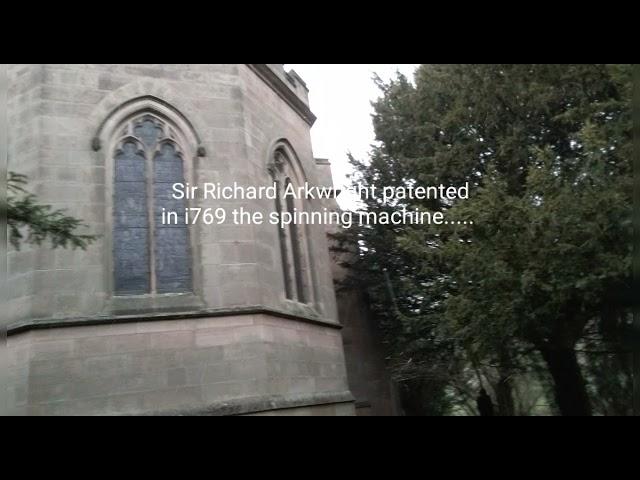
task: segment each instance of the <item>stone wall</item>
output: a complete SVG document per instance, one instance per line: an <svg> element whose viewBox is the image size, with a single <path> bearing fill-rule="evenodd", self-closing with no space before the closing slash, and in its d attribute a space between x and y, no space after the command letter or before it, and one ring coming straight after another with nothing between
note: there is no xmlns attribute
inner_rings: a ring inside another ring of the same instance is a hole
<svg viewBox="0 0 640 480"><path fill-rule="evenodd" d="M258 410L305 407L350 401L339 330L266 315L245 315L210 318L141 322L113 325L87 326L30 331L9 337L8 345L10 369L14 382L9 392L15 409L12 413L22 415L161 414L240 414Z"/></svg>
<svg viewBox="0 0 640 480"><path fill-rule="evenodd" d="M401 411L396 387L386 366L384 349L381 336L377 330L374 316L368 306L368 300L363 292L355 288L338 292L339 316L344 327L342 334L350 389L355 399L356 414L360 416L390 416L399 415Z"/></svg>
<svg viewBox="0 0 640 480"><path fill-rule="evenodd" d="M207 156L192 158L193 182L238 182L244 185L266 185L270 180L266 167L270 147L277 139L287 139L297 154L310 182L316 181L308 123L246 65L101 65L31 65L10 67L10 168L31 177L30 188L41 200L84 220L88 227L86 231L102 237L85 252L28 247L8 254L10 286L7 310L10 319L85 317L112 313L118 308L111 300L111 271L108 260L112 221L107 214L109 202L107 160L104 150L93 152L92 142L104 119L115 109L134 98L152 96L166 101L182 113L193 125ZM216 227L194 226L191 233L196 239L196 273L200 280L197 293L202 306L210 308L256 305L293 309L282 294L277 229L271 225L245 226L227 224ZM321 228L310 228L315 260L316 313L323 318L336 319L336 312L325 239ZM240 207L265 212L272 211L272 205L264 201L197 202L192 206L236 208Z"/></svg>
<svg viewBox="0 0 640 480"><path fill-rule="evenodd" d="M292 97L307 105L306 88L296 75L286 76L274 65L272 69L294 97L278 93L248 65L205 65L50 64L9 66L9 168L30 177L29 189L42 201L84 220L87 232L101 237L84 252L28 246L8 252L8 290L3 312L10 323L21 327L10 334L13 356L13 394L21 413L123 413L201 406L231 398L293 394L299 390L309 395L347 390L342 349L330 344L340 338L327 242L322 226L309 228L314 294L310 306L285 299L277 228L271 225L255 226L222 225L189 227L193 245L194 294L129 298L113 296L112 243L112 174L104 122L133 101L161 102L187 121L199 145L190 146L199 153L187 159L192 183L212 182L266 185L271 181L267 169L271 147L283 138L292 146L310 184L317 181L311 146L309 119L293 108ZM240 319L181 320L172 322L147 322L169 312L196 313L206 319L207 312L225 310L229 315L246 308L271 309L291 317L283 331L263 323L243 330L242 325L227 326L225 349L203 353L203 330ZM267 213L273 209L269 201L195 201L190 206L238 208ZM30 326L73 320L115 324L32 331ZM196 381L198 364L189 364L189 351L213 366L205 383ZM306 371L285 373L282 382L269 368L293 369L293 362ZM277 330L283 336L281 350L264 338ZM145 323L118 323L133 316L142 318ZM304 318L318 321L311 331ZM145 375L146 369L161 368L157 374ZM238 362L231 361L234 349L239 349ZM327 355L329 367L315 358ZM85 355L102 352L97 359ZM254 340L242 339L243 331Z"/></svg>
<svg viewBox="0 0 640 480"><path fill-rule="evenodd" d="M348 259L350 254L340 251L332 251L330 263L335 284L339 320L342 327L342 334L349 387L355 399L356 413L360 416L389 416L401 414L396 387L386 366L385 351L375 317L370 308L366 292L351 281L344 282L351 273L341 265ZM321 185L334 188L330 162L326 159L316 159L317 170ZM325 201L325 208L334 211L341 211L337 201L330 199ZM338 226L328 226L327 231L329 238L340 231Z"/></svg>

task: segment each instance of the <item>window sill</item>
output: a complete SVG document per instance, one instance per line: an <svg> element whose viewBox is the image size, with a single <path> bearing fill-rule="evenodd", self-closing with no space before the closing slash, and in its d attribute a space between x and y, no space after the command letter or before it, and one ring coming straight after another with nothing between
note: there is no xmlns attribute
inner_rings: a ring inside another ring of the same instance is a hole
<svg viewBox="0 0 640 480"><path fill-rule="evenodd" d="M157 294L126 296L113 296L107 306L108 313L119 315L124 315L132 313L175 312L189 310L198 310L204 308L204 303L201 298L193 293L182 293L178 294Z"/></svg>
<svg viewBox="0 0 640 480"><path fill-rule="evenodd" d="M285 299L285 304L286 310L294 314L312 318L316 317L319 318L320 316L319 311L311 304L302 303L298 301L289 299Z"/></svg>
<svg viewBox="0 0 640 480"><path fill-rule="evenodd" d="M117 315L104 315L93 317L69 318L46 318L27 320L8 326L7 332L9 336L15 335L34 330L102 325L108 325L132 323L205 318L212 318L243 315L267 315L290 320L307 323L326 328L341 330L343 326L334 320L294 315L290 312L260 305L256 306L215 309L204 309L199 311L185 312L153 312L146 314L139 312L127 315L123 314Z"/></svg>

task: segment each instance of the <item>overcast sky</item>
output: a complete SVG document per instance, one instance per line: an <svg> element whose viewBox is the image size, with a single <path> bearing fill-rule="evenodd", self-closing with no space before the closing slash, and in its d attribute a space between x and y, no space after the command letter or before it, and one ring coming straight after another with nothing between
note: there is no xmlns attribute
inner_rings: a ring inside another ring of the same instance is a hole
<svg viewBox="0 0 640 480"><path fill-rule="evenodd" d="M356 158L365 158L374 140L374 135L371 118L373 112L370 102L379 97L379 91L372 79L375 72L384 80L394 77L397 71L401 72L411 79L417 65L411 64L285 64L286 70L294 69L306 83L309 89L310 105L311 109L318 118L311 132L315 158L326 158L331 161L335 187L342 187L349 184L346 176L350 171L347 158L347 152L351 152ZM351 207L351 200L342 197L339 203L345 208Z"/></svg>

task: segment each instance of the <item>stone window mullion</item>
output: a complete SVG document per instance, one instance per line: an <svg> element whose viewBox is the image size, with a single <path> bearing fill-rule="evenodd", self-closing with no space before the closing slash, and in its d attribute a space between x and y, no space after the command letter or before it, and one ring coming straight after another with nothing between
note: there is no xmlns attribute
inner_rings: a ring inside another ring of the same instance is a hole
<svg viewBox="0 0 640 480"><path fill-rule="evenodd" d="M189 229L184 220L185 203L171 198L170 184L184 182L185 168L183 138L175 128L156 116L146 113L127 121L119 130L121 138L115 151L114 234L114 260L115 294L119 296L131 296L193 293L193 268ZM178 221L165 225L160 222L162 209L178 214Z"/></svg>
<svg viewBox="0 0 640 480"><path fill-rule="evenodd" d="M291 252L293 272L293 277L295 280L296 300L302 303L306 303L306 299L305 284L303 276L304 274L304 268L303 251L298 226L295 222L291 222L288 228ZM295 211L295 201L291 196L287 197L285 202L287 211L293 216ZM291 179L287 179L287 184L291 183Z"/></svg>
<svg viewBox="0 0 640 480"><path fill-rule="evenodd" d="M155 206L154 158L155 156L155 145L151 147L146 146L147 182L147 208L149 223L149 252L150 292L154 296L157 292L156 259L156 245Z"/></svg>
<svg viewBox="0 0 640 480"><path fill-rule="evenodd" d="M281 249L282 264L284 279L286 299L295 299L295 288L292 280L291 269L290 248L287 229L280 226L278 226L278 230ZM278 177L273 177L276 184L277 191L276 206L277 213L279 218L285 209L284 200L284 182Z"/></svg>

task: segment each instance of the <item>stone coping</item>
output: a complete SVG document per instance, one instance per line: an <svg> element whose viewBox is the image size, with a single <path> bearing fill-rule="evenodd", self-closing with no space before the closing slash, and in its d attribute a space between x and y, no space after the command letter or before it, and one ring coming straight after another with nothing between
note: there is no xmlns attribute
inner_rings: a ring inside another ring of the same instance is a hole
<svg viewBox="0 0 640 480"><path fill-rule="evenodd" d="M273 72L267 64L245 64L252 70L284 100L292 107L294 111L300 115L307 124L311 126L315 123L316 117L309 108L297 95L292 89L287 86L277 74Z"/></svg>
<svg viewBox="0 0 640 480"><path fill-rule="evenodd" d="M158 312L140 313L129 315L101 316L82 318L40 319L27 320L7 325L7 335L10 336L34 330L102 325L114 325L128 323L163 321L248 315L268 315L298 322L311 324L332 329L342 329L342 325L334 321L305 315L291 313L263 306L244 307L219 309L208 309L191 312Z"/></svg>
<svg viewBox="0 0 640 480"><path fill-rule="evenodd" d="M243 398L212 404L208 406L150 412L138 414L142 416L232 416L252 414L280 410L318 406L323 406L355 402L354 396L348 391L337 392L281 396L266 396Z"/></svg>

